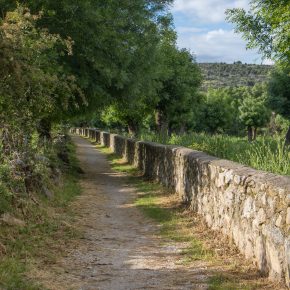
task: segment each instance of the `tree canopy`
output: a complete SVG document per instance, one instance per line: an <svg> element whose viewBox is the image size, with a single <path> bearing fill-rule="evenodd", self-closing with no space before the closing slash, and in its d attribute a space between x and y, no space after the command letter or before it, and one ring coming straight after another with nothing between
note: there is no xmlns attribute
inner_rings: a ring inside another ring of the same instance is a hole
<svg viewBox="0 0 290 290"><path fill-rule="evenodd" d="M290 2L287 0L252 0L250 3L250 11L248 12L243 9L236 8L236 9L227 9L227 19L236 25L236 32L242 33L243 37L248 41L248 48L258 48L261 53L267 58L272 58L281 62L288 66L290 62L290 52L289 48L290 36Z"/></svg>

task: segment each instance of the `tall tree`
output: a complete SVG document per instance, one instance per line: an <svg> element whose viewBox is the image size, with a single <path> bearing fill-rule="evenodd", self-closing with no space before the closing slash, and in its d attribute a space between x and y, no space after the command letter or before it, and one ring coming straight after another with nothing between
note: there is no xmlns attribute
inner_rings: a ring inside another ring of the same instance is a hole
<svg viewBox="0 0 290 290"><path fill-rule="evenodd" d="M36 129L36 125L40 120L49 116L53 116L57 119L67 108L69 102L73 103L73 96L77 94L82 94L76 85L74 76L66 74L62 67L58 64L58 54L61 50L63 54L70 51L70 42L62 39L57 35L50 34L45 31L35 27L35 22L41 16L30 14L30 11L20 6L17 10L7 13L0 26L0 71L1 75L0 86L0 125L2 129L2 136L6 145L8 134L11 138L21 132L26 139ZM24 138L16 138L19 146L19 142Z"/></svg>
<svg viewBox="0 0 290 290"><path fill-rule="evenodd" d="M243 9L230 9L226 12L228 20L236 25L236 32L242 33L243 37L248 41L248 48L258 48L263 55L268 58L272 58L281 62L288 67L290 63L290 52L289 48L290 44L290 4L289 0L250 0L250 12L247 12Z"/></svg>
<svg viewBox="0 0 290 290"><path fill-rule="evenodd" d="M282 69L283 68L278 68L273 72L268 86L269 94L269 104L272 109L277 113L278 113L290 121L290 67ZM286 134L285 143L286 147L290 145L290 125Z"/></svg>
<svg viewBox="0 0 290 290"><path fill-rule="evenodd" d="M20 0L34 12L42 11L44 16L38 21L38 26L47 29L52 33L58 34L64 38L70 38L73 42L73 56L62 55L61 64L67 72L75 75L77 83L82 89L86 96L87 103L83 103L83 99L77 99L78 105L77 110L73 107L70 111L72 116L80 115L94 111L96 107L104 106L117 98L129 98L139 93L139 88L150 79L150 73L154 64L154 51L158 40L157 25L172 0L151 0L121 1L110 0L106 1L100 0L62 0L58 1L52 0ZM13 6L17 1L5 0L0 0L5 4Z"/></svg>
<svg viewBox="0 0 290 290"><path fill-rule="evenodd" d="M257 129L266 125L270 118L270 112L266 105L266 97L265 90L264 86L257 85L253 88L248 90L247 94L242 101L239 107L240 115L239 117L242 122L247 128L248 134L248 138L249 142L250 142L256 139Z"/></svg>
<svg viewBox="0 0 290 290"><path fill-rule="evenodd" d="M176 46L176 37L175 33L170 25L165 25L161 33L162 36L159 49L159 73L158 78L159 88L157 89L156 106L155 104L156 122L157 128L160 135L166 136L173 126L179 131L183 131L186 126L186 118L196 107L200 100L200 96L198 89L201 83L201 73L199 68L196 63L195 58L190 52L185 49L178 49Z"/></svg>

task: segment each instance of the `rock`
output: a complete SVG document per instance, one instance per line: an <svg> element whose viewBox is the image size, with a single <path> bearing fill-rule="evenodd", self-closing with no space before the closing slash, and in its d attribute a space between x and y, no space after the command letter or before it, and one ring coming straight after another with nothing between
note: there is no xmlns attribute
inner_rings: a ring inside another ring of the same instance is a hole
<svg viewBox="0 0 290 290"><path fill-rule="evenodd" d="M254 211L254 206L252 197L249 196L246 200L243 207L243 217L248 218L250 218Z"/></svg>
<svg viewBox="0 0 290 290"><path fill-rule="evenodd" d="M46 157L42 155L36 155L35 158L36 160L42 162L44 164L49 165L50 164L50 160Z"/></svg>
<svg viewBox="0 0 290 290"><path fill-rule="evenodd" d="M290 207L288 207L287 210L286 223L288 225L290 225Z"/></svg>
<svg viewBox="0 0 290 290"><path fill-rule="evenodd" d="M22 227L26 226L26 223L22 220L18 219L14 217L10 214L8 213L4 213L1 217L0 219L1 223L11 226L15 226Z"/></svg>
<svg viewBox="0 0 290 290"><path fill-rule="evenodd" d="M44 187L42 189L42 193L48 198L52 198L54 194L53 195L53 191L52 193L48 188Z"/></svg>
<svg viewBox="0 0 290 290"><path fill-rule="evenodd" d="M275 224L277 227L281 227L282 223L282 215L279 215L277 219Z"/></svg>
<svg viewBox="0 0 290 290"><path fill-rule="evenodd" d="M286 281L286 285L290 288L290 241L289 239L285 241L284 249L286 254L286 278L285 276Z"/></svg>
<svg viewBox="0 0 290 290"><path fill-rule="evenodd" d="M263 208L260 208L258 212L256 217L254 218L253 223L254 226L257 227L263 224L264 222L265 224L266 218L266 214Z"/></svg>
<svg viewBox="0 0 290 290"><path fill-rule="evenodd" d="M105 132L96 131L96 140L104 146L110 147L114 153L123 158L130 164L138 168L143 174L146 179L157 181L165 186L178 193L184 202L195 212L201 214L210 228L217 230L232 238L238 247L245 256L256 261L259 268L264 274L269 274L272 279L285 282L289 285L290 281L289 240L290 210L290 177L284 177L255 170L239 164L209 156L202 152L186 150L175 147L149 142L138 141ZM83 135L88 135L87 130L80 129ZM286 241L287 246L283 247Z"/></svg>
<svg viewBox="0 0 290 290"><path fill-rule="evenodd" d="M259 236L255 241L255 253L256 261L258 265L258 267L264 275L265 274L269 271L266 259L266 252L264 240L262 236Z"/></svg>

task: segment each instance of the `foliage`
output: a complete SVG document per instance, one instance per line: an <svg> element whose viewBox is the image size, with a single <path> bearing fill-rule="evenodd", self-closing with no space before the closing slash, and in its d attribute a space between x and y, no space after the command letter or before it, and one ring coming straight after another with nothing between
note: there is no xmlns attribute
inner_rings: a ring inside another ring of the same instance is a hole
<svg viewBox="0 0 290 290"><path fill-rule="evenodd" d="M36 28L35 23L42 15L32 15L29 10L19 6L15 11L7 13L0 25L0 71L1 75L0 86L0 164L1 213L8 210L10 206L18 200L29 195L31 191L37 190L42 192L48 182L53 169L52 162L47 156L48 152L55 150L51 144L41 145L38 139L36 146L34 141L38 123L44 118L61 119L61 115L66 111L68 102L72 103L72 97L76 91L80 93L73 76L66 75L58 62L59 53L71 53L71 41L62 39L57 35L50 34L45 30Z"/></svg>
<svg viewBox="0 0 290 290"><path fill-rule="evenodd" d="M76 229L70 225L72 218L71 211L68 206L74 197L80 193L80 187L78 183L78 177L76 173L75 152L72 144L66 143L67 148L71 165L65 172L61 183L54 187L54 196L50 199L46 199L39 196L35 195L33 201L27 199L17 200L17 206L11 209L11 215L26 223L22 227L7 225L2 222L0 230L0 247L1 251L0 262L0 289L21 289L26 290L47 289L35 279L31 277L30 271L38 268L40 264L44 267L55 262L56 257L59 257L64 251L67 246L73 239L79 235Z"/></svg>
<svg viewBox="0 0 290 290"><path fill-rule="evenodd" d="M268 88L269 92L269 104L272 109L289 120L290 120L290 68L286 68L282 69L277 67L275 71L272 74L272 76L269 82Z"/></svg>
<svg viewBox="0 0 290 290"><path fill-rule="evenodd" d="M192 119L192 116L196 110L197 105L201 98L197 90L201 81L201 77L200 72L193 56L187 51L183 49L179 50L176 46L176 35L172 28L172 20L169 15L162 18L158 26L159 39L155 51L150 52L155 54L154 65L150 72L149 77L143 74L143 80L138 82L139 91L136 91L134 94L126 93L125 98L119 98L106 109L102 115L101 120L107 124L117 126L122 125L128 128L131 134L136 135L142 127L149 125L149 127L154 127L154 115L156 114L156 121L159 131L164 124L166 132L168 127L172 130L179 130L189 125L188 120ZM149 120L149 124L144 124Z"/></svg>
<svg viewBox="0 0 290 290"><path fill-rule="evenodd" d="M257 47L261 53L263 53L266 58L273 58L282 62L287 66L289 66L290 60L289 39L290 41L290 24L289 20L290 16L290 2L287 0L252 0L250 3L250 12L247 12L243 9L231 9L227 10L227 20L236 24L236 31L242 33L244 38L248 41L248 47L253 48Z"/></svg>
<svg viewBox="0 0 290 290"><path fill-rule="evenodd" d="M290 66L282 68L277 67L273 74L268 86L269 94L269 104L272 109L277 113L281 115L289 121L290 121ZM285 146L290 145L290 122L288 128L285 139Z"/></svg>
<svg viewBox="0 0 290 290"><path fill-rule="evenodd" d="M233 99L226 89L217 89L215 90L209 90L206 95L204 101L199 117L199 130L206 131L210 133L214 133L226 131L234 122L234 109L232 105Z"/></svg>
<svg viewBox="0 0 290 290"><path fill-rule="evenodd" d="M239 117L243 124L250 129L254 128L258 128L262 127L266 125L270 118L270 112L266 105L266 99L265 90L263 86L258 86L256 85L253 89L248 91L246 95L243 99L239 107L240 114Z"/></svg>
<svg viewBox="0 0 290 290"><path fill-rule="evenodd" d="M87 101L84 105L82 98L77 98L78 106L77 110L72 107L71 116L81 116L85 113L94 111L96 107L104 106L117 98L118 100L134 98L144 90L144 84L151 81L150 73L154 67L155 48L158 40L157 25L162 18L165 10L170 0L163 1L157 0L140 0L132 1L126 0L121 3L117 1L89 0L84 1L72 0L56 1L52 0L28 1L22 1L34 12L43 11L44 16L38 22L38 26L48 29L52 33L57 33L63 38L69 38L73 40L73 56L63 56L60 61L66 71L76 76L77 83L85 93Z"/></svg>
<svg viewBox="0 0 290 290"><path fill-rule="evenodd" d="M13 12L8 12L0 27L0 46L1 50L0 67L0 72L2 76L0 83L0 112L1 138L4 152L11 154L15 148L16 151L28 151L30 139L32 133L36 130L38 122L44 118L50 118L59 119L61 114L68 109L68 103L72 103L71 97L76 93L81 93L77 87L73 76L65 74L61 66L58 65L58 55L61 51L64 53L71 53L71 45L70 41L64 40L57 35L48 34L46 30L40 30L35 27L35 21L39 19L41 15L31 15L29 10L20 7Z"/></svg>
<svg viewBox="0 0 290 290"><path fill-rule="evenodd" d="M175 47L175 39L167 41L166 38L161 45L160 49L161 69L161 73L159 78L160 88L157 90L156 111L157 124L159 128L159 131L166 130L168 125L170 129L181 130L183 128L188 126L188 121L191 115L196 111L201 99L198 89L201 83L201 74L194 57L190 52L184 49L180 50Z"/></svg>

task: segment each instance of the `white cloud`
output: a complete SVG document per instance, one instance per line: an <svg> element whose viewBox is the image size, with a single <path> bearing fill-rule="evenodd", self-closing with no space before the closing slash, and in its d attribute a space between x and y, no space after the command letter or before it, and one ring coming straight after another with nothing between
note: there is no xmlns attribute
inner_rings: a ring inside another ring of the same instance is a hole
<svg viewBox="0 0 290 290"><path fill-rule="evenodd" d="M225 18L225 10L229 8L243 8L247 9L248 7L249 0L175 0L173 7L173 12L180 12L188 16L193 18L193 20L198 20L202 22L212 23L223 22Z"/></svg>
<svg viewBox="0 0 290 290"><path fill-rule="evenodd" d="M185 26L178 26L180 27L176 27L176 30L177 32L182 34L183 33L197 33L206 31L206 29L204 28L189 27Z"/></svg>
<svg viewBox="0 0 290 290"><path fill-rule="evenodd" d="M225 10L229 8L243 8L248 10L250 0L175 0L172 10L174 16L177 34L178 34L178 46L181 48L186 48L195 53L199 62L227 62L231 63L238 60L249 63L261 63L261 57L256 50L246 50L246 42L242 39L241 34L234 34L233 25L225 23ZM272 64L271 60L265 60L264 64Z"/></svg>
<svg viewBox="0 0 290 290"><path fill-rule="evenodd" d="M244 40L232 30L217 29L203 33L179 34L178 41L178 46L182 48L183 47L190 49L196 55L199 62L226 62L231 63L239 60L243 62L252 63L261 63L260 57L255 50L246 50L246 45Z"/></svg>

